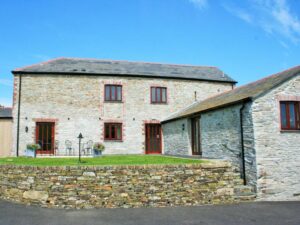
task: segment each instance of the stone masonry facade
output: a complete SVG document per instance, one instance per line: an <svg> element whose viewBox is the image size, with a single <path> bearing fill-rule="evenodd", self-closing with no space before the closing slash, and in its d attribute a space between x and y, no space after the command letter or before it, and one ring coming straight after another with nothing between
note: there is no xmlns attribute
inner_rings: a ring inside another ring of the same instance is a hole
<svg viewBox="0 0 300 225"><path fill-rule="evenodd" d="M202 114L200 120L201 138L201 142L203 157L211 158L224 159L230 161L233 165L237 172L242 173L242 167L241 136L240 111L243 106L240 104L222 109ZM244 148L245 160L246 182L254 187L256 186L256 174L254 142L254 136L252 128L251 103L247 103L242 110L242 121L244 136Z"/></svg>
<svg viewBox="0 0 300 225"><path fill-rule="evenodd" d="M163 124L164 138L164 153L167 155L191 155L192 153L191 146L190 127L190 123L189 119L182 119L169 123Z"/></svg>
<svg viewBox="0 0 300 225"><path fill-rule="evenodd" d="M22 75L22 84L20 118L20 155L22 155L28 143L35 142L35 127L36 122L44 121L55 122L55 140L59 141L59 151L65 151L65 141L68 140L72 141L74 149L78 151L78 141L77 137L80 132L84 135L83 141L91 140L95 142L103 142L106 148L105 154L145 154L145 132L144 128L146 123L158 123L172 113L177 111L194 102L196 92L197 100L202 100L213 95L232 89L232 84L223 82L212 82L189 80L154 78L122 77L105 76L57 75ZM104 141L104 122L115 122L122 123L123 127L123 141ZM104 88L105 84L117 84L122 85L122 103L112 103L104 102ZM151 104L150 95L150 89L152 86L167 87L167 104ZM14 86L14 100L13 115L15 119L13 133L14 141L12 154L15 155L16 145L17 119L19 75L15 75ZM28 126L28 132L24 131Z"/></svg>
<svg viewBox="0 0 300 225"><path fill-rule="evenodd" d="M200 133L202 157L207 158L221 159L230 161L235 169L235 171L241 173L242 167L241 148L240 115L239 116L242 105L234 105L234 106L201 114L200 123ZM192 155L191 144L191 120L187 118L183 119L168 123L162 125L165 133L165 139L164 143L165 147L165 153L172 155ZM251 111L251 103L247 103L242 111L243 115L244 144L245 152L245 158L246 178L247 182L254 187L256 186L256 168L253 129ZM183 130L181 127L187 127Z"/></svg>
<svg viewBox="0 0 300 225"><path fill-rule="evenodd" d="M0 165L0 198L22 203L38 205L54 208L108 208L151 207L183 206L232 203L236 201L234 194L235 188L235 180L239 178L233 171L230 163L224 162L212 162L200 164L166 165L124 166L115 166L81 167L76 166L68 167L42 167L26 166Z"/></svg>
<svg viewBox="0 0 300 225"><path fill-rule="evenodd" d="M258 197L265 200L300 200L300 131L281 131L280 126L280 114L279 105L280 101L300 101L300 77L299 75L294 78L253 101L252 111L255 139L255 143L257 167L257 181Z"/></svg>

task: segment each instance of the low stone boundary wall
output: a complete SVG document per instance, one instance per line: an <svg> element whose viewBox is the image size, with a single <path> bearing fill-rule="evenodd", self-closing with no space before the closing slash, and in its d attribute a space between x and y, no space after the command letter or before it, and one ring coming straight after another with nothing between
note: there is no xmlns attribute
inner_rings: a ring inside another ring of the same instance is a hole
<svg viewBox="0 0 300 225"><path fill-rule="evenodd" d="M35 204L48 207L69 208L85 208L104 207L108 208L125 207L156 207L198 205L207 204L230 203L234 202L234 180L236 176L233 172L231 165L225 162L215 162L213 163L178 165L156 165L134 166L103 166L91 167L75 166L53 167L20 166L4 165L0 165L0 197L6 199L27 204Z"/></svg>

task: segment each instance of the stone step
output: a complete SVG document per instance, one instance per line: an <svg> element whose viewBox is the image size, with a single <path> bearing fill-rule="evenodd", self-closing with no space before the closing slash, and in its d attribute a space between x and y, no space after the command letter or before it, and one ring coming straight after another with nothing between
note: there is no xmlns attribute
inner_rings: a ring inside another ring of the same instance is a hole
<svg viewBox="0 0 300 225"><path fill-rule="evenodd" d="M234 190L237 194L241 193L245 194L243 193L251 193L249 194L253 193L253 188L251 186L243 185L237 185L239 186L235 186Z"/></svg>
<svg viewBox="0 0 300 225"><path fill-rule="evenodd" d="M241 201L254 201L256 198L256 194L252 193L253 194L250 194L246 193L248 194L244 194L236 195L235 198L236 200Z"/></svg>
<svg viewBox="0 0 300 225"><path fill-rule="evenodd" d="M252 187L248 185L238 185L234 187L235 199L239 201L254 201L256 197L256 195L253 191L253 187Z"/></svg>

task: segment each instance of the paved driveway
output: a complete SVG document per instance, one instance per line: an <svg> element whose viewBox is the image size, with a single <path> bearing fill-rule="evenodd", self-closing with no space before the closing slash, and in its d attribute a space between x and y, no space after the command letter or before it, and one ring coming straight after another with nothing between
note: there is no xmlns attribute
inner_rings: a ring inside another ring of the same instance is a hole
<svg viewBox="0 0 300 225"><path fill-rule="evenodd" d="M81 210L72 210L48 209L9 203L4 201L0 201L0 225L75 225L79 224L86 225L130 225L192 225L197 224L220 225L300 225L300 202L284 202L246 203L233 205L217 206L184 207L162 208L119 209L103 209Z"/></svg>

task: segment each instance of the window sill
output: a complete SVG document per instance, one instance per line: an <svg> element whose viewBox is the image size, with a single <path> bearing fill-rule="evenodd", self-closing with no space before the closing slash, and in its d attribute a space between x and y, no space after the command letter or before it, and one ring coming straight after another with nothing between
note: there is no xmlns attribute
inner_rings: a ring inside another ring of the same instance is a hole
<svg viewBox="0 0 300 225"><path fill-rule="evenodd" d="M111 101L105 100L104 103L125 103L122 101Z"/></svg>
<svg viewBox="0 0 300 225"><path fill-rule="evenodd" d="M168 105L168 103L157 103L151 102L152 105Z"/></svg>
<svg viewBox="0 0 300 225"><path fill-rule="evenodd" d="M281 133L300 133L300 130L280 130Z"/></svg>
<svg viewBox="0 0 300 225"><path fill-rule="evenodd" d="M104 140L104 142L123 142L123 140Z"/></svg>

